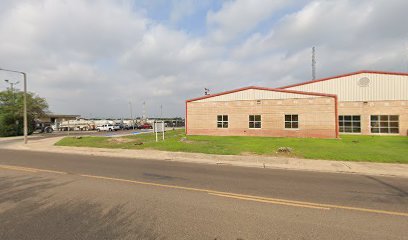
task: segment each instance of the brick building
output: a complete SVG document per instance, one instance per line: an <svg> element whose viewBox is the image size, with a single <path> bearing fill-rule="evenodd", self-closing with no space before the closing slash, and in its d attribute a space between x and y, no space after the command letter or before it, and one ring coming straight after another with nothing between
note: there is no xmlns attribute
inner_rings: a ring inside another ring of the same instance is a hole
<svg viewBox="0 0 408 240"><path fill-rule="evenodd" d="M192 99L186 101L186 134L191 135L248 136L304 137L336 138L340 133L384 135L408 135L408 74L384 72L361 71L344 75L301 83L276 89L257 87L248 87Z"/></svg>
<svg viewBox="0 0 408 240"><path fill-rule="evenodd" d="M332 94L338 95L339 129L340 133L345 133L369 135L397 135L408 136L408 73L403 73L371 71L360 71L343 75L301 83L283 87L280 89L303 91L309 91Z"/></svg>
<svg viewBox="0 0 408 240"><path fill-rule="evenodd" d="M337 109L337 96L329 94L315 93L287 90L264 88L252 86L235 90L193 99L186 101L186 133L192 135L250 136L276 136L299 137L314 137L333 138L337 137L338 131L338 127L336 123Z"/></svg>

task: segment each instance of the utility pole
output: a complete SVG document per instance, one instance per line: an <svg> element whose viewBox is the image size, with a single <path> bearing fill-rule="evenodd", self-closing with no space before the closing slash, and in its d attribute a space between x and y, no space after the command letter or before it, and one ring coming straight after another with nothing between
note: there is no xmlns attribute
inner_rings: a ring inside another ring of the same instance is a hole
<svg viewBox="0 0 408 240"><path fill-rule="evenodd" d="M23 109L24 127L24 144L27 144L28 140L28 129L27 110L27 77L25 72L24 72L13 70L4 69L0 68L0 71L12 72L15 73L22 74L23 76L24 91L23 100Z"/></svg>
<svg viewBox="0 0 408 240"><path fill-rule="evenodd" d="M14 82L12 82L6 79L7 80L3 80L7 83L10 84L10 89L13 93L14 90L14 87L13 86L18 84L19 82L20 81Z"/></svg>
<svg viewBox="0 0 408 240"><path fill-rule="evenodd" d="M14 82L12 82L8 80L5 80L5 82L10 84L10 91L12 92L12 96L13 98L12 100L13 102L14 105L15 103L14 87L13 86L18 84L19 82L20 81Z"/></svg>
<svg viewBox="0 0 408 240"><path fill-rule="evenodd" d="M316 78L316 51L314 45L312 48L312 80L315 80Z"/></svg>
<svg viewBox="0 0 408 240"><path fill-rule="evenodd" d="M130 112L132 123L132 127L134 131L134 123L133 114L132 103L133 102L129 101L130 108Z"/></svg>
<svg viewBox="0 0 408 240"><path fill-rule="evenodd" d="M146 103L144 100L142 104L143 106L143 111L142 120L145 120L146 118Z"/></svg>
<svg viewBox="0 0 408 240"><path fill-rule="evenodd" d="M160 105L160 119L162 119L163 107L163 105Z"/></svg>

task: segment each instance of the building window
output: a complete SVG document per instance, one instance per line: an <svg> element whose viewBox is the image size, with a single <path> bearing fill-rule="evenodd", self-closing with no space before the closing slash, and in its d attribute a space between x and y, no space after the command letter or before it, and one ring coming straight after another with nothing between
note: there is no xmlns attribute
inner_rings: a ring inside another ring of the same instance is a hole
<svg viewBox="0 0 408 240"><path fill-rule="evenodd" d="M289 115L285 115L285 128L288 129L295 129L299 128L299 119L297 114L287 114Z"/></svg>
<svg viewBox="0 0 408 240"><path fill-rule="evenodd" d="M398 134L399 132L399 116L397 115L371 115L371 133L383 133Z"/></svg>
<svg viewBox="0 0 408 240"><path fill-rule="evenodd" d="M249 128L261 128L261 115L249 115Z"/></svg>
<svg viewBox="0 0 408 240"><path fill-rule="evenodd" d="M217 115L217 128L228 128L228 115Z"/></svg>
<svg viewBox="0 0 408 240"><path fill-rule="evenodd" d="M339 118L339 131L343 133L361 133L361 117L358 115L340 115Z"/></svg>

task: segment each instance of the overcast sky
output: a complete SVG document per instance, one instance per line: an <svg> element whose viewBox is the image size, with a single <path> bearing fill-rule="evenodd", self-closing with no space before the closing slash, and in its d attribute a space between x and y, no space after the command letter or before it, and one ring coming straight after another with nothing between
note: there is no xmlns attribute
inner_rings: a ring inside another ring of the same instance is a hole
<svg viewBox="0 0 408 240"><path fill-rule="evenodd" d="M268 0L207 1L203 0L145 0L139 1L97 0L0 0L0 68L15 69L28 72L29 90L46 98L52 111L56 113L77 114L87 117L129 117L129 101L133 102L134 113L139 117L142 113L142 102L146 101L147 116L159 116L162 103L164 116L184 116L184 100L201 96L205 87L210 88L212 93L252 85L275 87L311 79L311 47L317 46L317 78L365 69L406 72L408 68L408 0L340 0L336 1ZM0 72L0 89L4 90L7 86L3 79L17 81L21 76Z"/></svg>

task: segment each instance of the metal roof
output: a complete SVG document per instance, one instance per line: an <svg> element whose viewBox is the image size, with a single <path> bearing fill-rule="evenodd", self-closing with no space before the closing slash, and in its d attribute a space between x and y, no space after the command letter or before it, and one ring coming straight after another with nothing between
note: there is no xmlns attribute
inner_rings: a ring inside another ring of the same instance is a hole
<svg viewBox="0 0 408 240"><path fill-rule="evenodd" d="M246 87L232 90L204 96L187 100L185 101L187 102L191 102L206 99L215 97L219 96L238 92L252 89L255 90L260 90L276 92L285 93L296 94L313 96L326 97L332 97L336 98L337 96L333 94L320 93L291 90L281 89L269 88L254 86L250 86Z"/></svg>
<svg viewBox="0 0 408 240"><path fill-rule="evenodd" d="M315 80L312 80L300 83L293 84L277 88L280 89L285 89L289 88L303 85L313 83L330 80L338 78L350 76L365 73L378 74L393 75L408 76L408 73L400 72L394 72L380 71L364 70L360 70L362 71L358 71L340 75L333 76L331 77L323 78Z"/></svg>

